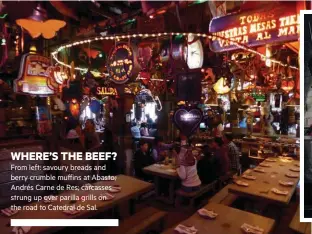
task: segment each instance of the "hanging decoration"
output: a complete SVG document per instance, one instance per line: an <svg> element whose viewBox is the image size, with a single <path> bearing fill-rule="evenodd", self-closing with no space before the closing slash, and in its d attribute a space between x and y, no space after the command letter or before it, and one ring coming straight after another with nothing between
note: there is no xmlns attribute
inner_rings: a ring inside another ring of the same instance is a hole
<svg viewBox="0 0 312 234"><path fill-rule="evenodd" d="M201 110L195 107L190 107L190 108L183 106L182 106L174 112L173 119L174 123L181 132L184 135L188 137L192 135L196 130L199 126L202 120L203 116L203 114Z"/></svg>
<svg viewBox="0 0 312 234"><path fill-rule="evenodd" d="M40 55L34 54L26 54L22 56L20 68L18 78L14 82L14 91L18 93L37 95L45 96L54 94L55 90L48 86L48 81L52 78L50 73L48 69L50 66L50 59L46 57Z"/></svg>
<svg viewBox="0 0 312 234"><path fill-rule="evenodd" d="M213 38L222 40L226 41L232 45L236 46L236 47L252 54L257 55L264 60L270 59L270 63L277 64L283 67L288 67L294 70L298 70L298 67L293 66L289 66L289 65L277 60L271 58L267 58L266 55L262 54L256 50L247 47L235 41L231 38L224 38L218 35L213 35L203 33L183 32L164 32L162 33L152 33L136 34L116 35L112 35L92 37L62 45L52 52L52 58L59 64L65 67L71 68L71 65L67 64L59 59L57 55L62 51L68 48L78 46L96 41L106 41L104 40L119 41L125 39L131 40L132 39L142 39L168 37L174 36L178 36L178 37L182 36L186 37L190 34L195 35L198 37L205 39L207 38L211 40ZM75 67L74 69L78 71L87 72L90 68L82 67ZM104 76L108 76L108 74L101 74Z"/></svg>
<svg viewBox="0 0 312 234"><path fill-rule="evenodd" d="M75 116L75 118L79 116L80 110L80 106L77 100L78 99L73 99L70 101L69 108L71 113L74 118Z"/></svg>
<svg viewBox="0 0 312 234"><path fill-rule="evenodd" d="M101 108L101 104L100 103L97 99L94 99L90 101L90 109L94 114L95 112L95 114L99 112Z"/></svg>
<svg viewBox="0 0 312 234"><path fill-rule="evenodd" d="M47 20L47 15L46 10L42 8L40 4L38 4L38 6L34 9L33 13L29 18L25 19L20 19L16 20L17 25L18 25L27 30L28 33L34 38L36 38L42 35L45 39L50 39L52 38L57 34L55 33L66 25L66 21L57 20L53 19Z"/></svg>
<svg viewBox="0 0 312 234"><path fill-rule="evenodd" d="M287 93L288 93L292 90L294 89L295 85L295 80L294 82L293 78L285 78L287 79L283 79L281 82L281 89L285 91Z"/></svg>
<svg viewBox="0 0 312 234"><path fill-rule="evenodd" d="M213 86L213 88L216 92L218 94L224 94L228 93L231 89L228 85L227 82L227 78L221 77Z"/></svg>
<svg viewBox="0 0 312 234"><path fill-rule="evenodd" d="M136 57L132 48L129 44L124 43L120 43L115 46L115 47L111 52L108 59L108 65L107 65L110 78L113 82L117 84L121 84L125 83L134 75L137 64Z"/></svg>

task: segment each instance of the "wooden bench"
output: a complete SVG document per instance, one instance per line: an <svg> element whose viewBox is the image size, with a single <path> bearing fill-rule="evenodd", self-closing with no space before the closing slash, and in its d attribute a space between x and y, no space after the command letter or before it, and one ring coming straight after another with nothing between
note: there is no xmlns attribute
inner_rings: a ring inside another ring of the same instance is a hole
<svg viewBox="0 0 312 234"><path fill-rule="evenodd" d="M132 216L121 221L120 222L118 227L114 227L106 228L100 232L96 233L99 234L120 234L144 234L151 231L159 232L159 233L163 231L165 222L165 218L167 214L167 212L161 211L155 208L151 207L147 207Z"/></svg>
<svg viewBox="0 0 312 234"><path fill-rule="evenodd" d="M290 228L298 233L307 234L311 234L311 223L304 223L300 222L300 208L298 204L298 207L294 216L293 217L289 226Z"/></svg>
<svg viewBox="0 0 312 234"><path fill-rule="evenodd" d="M239 197L236 195L232 194L228 192L228 186L226 186L223 188L208 201L211 202L225 205L229 206Z"/></svg>
<svg viewBox="0 0 312 234"><path fill-rule="evenodd" d="M217 184L217 181L215 181L213 182L205 185L201 185L200 189L198 191L190 192L185 192L181 189L178 189L176 192L176 206L178 203L179 197L182 198L186 198L190 200L189 205L190 206L194 206L194 203L195 199L201 196L210 191L214 191Z"/></svg>

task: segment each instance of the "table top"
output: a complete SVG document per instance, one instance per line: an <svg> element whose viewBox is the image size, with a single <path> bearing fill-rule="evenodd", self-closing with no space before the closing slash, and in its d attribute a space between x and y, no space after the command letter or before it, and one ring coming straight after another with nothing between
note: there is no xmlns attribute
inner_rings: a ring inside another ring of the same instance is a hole
<svg viewBox="0 0 312 234"><path fill-rule="evenodd" d="M143 167L143 171L147 174L150 174L156 176L158 176L164 178L173 179L177 179L179 178L177 173L175 169L173 168L171 164L166 165L162 164L153 164L151 165L144 168Z"/></svg>
<svg viewBox="0 0 312 234"><path fill-rule="evenodd" d="M0 226L1 234L11 234L11 232L13 227L8 226L10 219L34 219L38 218L43 219L62 219L83 218L87 218L96 215L113 207L123 202L127 201L136 197L139 195L149 191L153 188L153 185L144 181L139 180L135 178L124 175L117 175L117 181L100 181L92 185L120 185L122 189L120 193L114 193L115 198L113 200L103 201L95 200L97 201L88 201L84 202L80 201L74 204L79 205L79 204L88 205L97 205L97 211L89 211L85 210L75 215L68 215L60 211L20 211L17 214L10 217L6 217L0 214ZM37 234L42 233L46 234L63 229L63 227L32 227L30 233L31 234ZM106 192L104 191L93 191L91 192L87 191L71 192L67 191L62 194L74 194L78 195L99 194ZM53 206L60 205L69 205L70 201L57 201L53 203L52 202ZM30 205L34 206L38 204L46 206L50 205L43 202L33 203Z"/></svg>
<svg viewBox="0 0 312 234"><path fill-rule="evenodd" d="M229 192L242 196L245 196L268 201L282 205L288 205L292 196L294 193L299 180L299 172L294 172L290 170L291 168L295 169L299 169L299 161L295 160L290 161L280 157L278 158L269 158L262 162L269 165L272 167L261 167L260 164L256 167L265 170L265 173L257 172L253 170L249 169L242 175L237 178L237 179L248 183L250 185L247 187L240 186L234 183L229 185ZM289 191L287 195L277 195L270 190L274 188L285 191ZM290 181L295 183L291 186L284 186L279 184L279 181ZM249 180L242 177L245 174L251 174L257 178L254 180ZM290 178L286 176L286 173L290 173L298 175L298 178ZM278 161L275 162L269 162L270 159L274 159Z"/></svg>
<svg viewBox="0 0 312 234"><path fill-rule="evenodd" d="M242 234L241 226L245 223L252 225L258 226L264 230L264 234L267 234L271 232L274 226L275 222L274 220L251 213L220 204L212 203L208 203L204 208L208 210L214 210L218 215L215 220L211 220L207 219L201 217L197 212L189 218L181 223L186 226L194 226L198 230L198 234L216 233L219 234ZM163 234L170 234L174 233L175 226L162 233Z"/></svg>

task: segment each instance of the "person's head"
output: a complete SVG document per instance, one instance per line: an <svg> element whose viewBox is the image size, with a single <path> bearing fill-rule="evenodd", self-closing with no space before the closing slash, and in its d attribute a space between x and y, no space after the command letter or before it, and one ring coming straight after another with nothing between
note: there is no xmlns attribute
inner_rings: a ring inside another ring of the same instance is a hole
<svg viewBox="0 0 312 234"><path fill-rule="evenodd" d="M132 123L132 127L138 126L137 125L137 124L134 120Z"/></svg>
<svg viewBox="0 0 312 234"><path fill-rule="evenodd" d="M213 113L211 109L210 108L207 112L207 116L210 118L214 117L213 116Z"/></svg>
<svg viewBox="0 0 312 234"><path fill-rule="evenodd" d="M141 128L146 128L147 126L147 124L145 123L141 123Z"/></svg>
<svg viewBox="0 0 312 234"><path fill-rule="evenodd" d="M226 133L225 135L226 139L230 142L233 141L233 134L231 133Z"/></svg>
<svg viewBox="0 0 312 234"><path fill-rule="evenodd" d="M221 137L216 137L215 140L215 142L218 147L222 147L224 143Z"/></svg>
<svg viewBox="0 0 312 234"><path fill-rule="evenodd" d="M139 142L139 144L140 150L145 153L146 152L148 151L148 143L142 140Z"/></svg>
<svg viewBox="0 0 312 234"><path fill-rule="evenodd" d="M214 121L213 119L215 126L219 126L217 125L222 124L222 120L220 115L218 113L216 116L215 114Z"/></svg>
<svg viewBox="0 0 312 234"><path fill-rule="evenodd" d="M91 119L87 119L86 123L85 124L85 130L88 132L95 132L95 124L93 120Z"/></svg>
<svg viewBox="0 0 312 234"><path fill-rule="evenodd" d="M148 114L146 114L146 118L149 119L150 117L150 115Z"/></svg>

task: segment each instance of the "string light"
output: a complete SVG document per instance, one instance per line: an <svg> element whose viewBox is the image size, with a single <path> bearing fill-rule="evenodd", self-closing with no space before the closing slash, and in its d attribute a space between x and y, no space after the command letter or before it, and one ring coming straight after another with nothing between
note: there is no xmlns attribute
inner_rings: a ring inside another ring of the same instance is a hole
<svg viewBox="0 0 312 234"><path fill-rule="evenodd" d="M57 63L69 68L71 67L70 65L65 63L61 61L57 58L57 54L63 50L74 46L94 42L92 41L107 40L112 40L116 41L117 39L124 38L146 38L150 37L151 38L172 35L182 36L196 35L199 37L205 38L212 39L212 35L203 33L181 32L162 32L164 33L152 34L133 34L113 35L97 37L94 37L79 41L77 41L70 43L62 45L56 49L56 50L51 53L52 57ZM237 47L244 50L257 55L261 57L264 61L270 60L271 63L275 63L281 65L279 66L288 67L292 69L299 70L297 67L282 63L281 61L275 60L267 56L262 54L259 52L241 44L233 40L235 39L229 38L225 38L215 35L214 36L214 37L220 39L228 41ZM75 67L75 70L86 72L88 71L88 68L85 68Z"/></svg>

